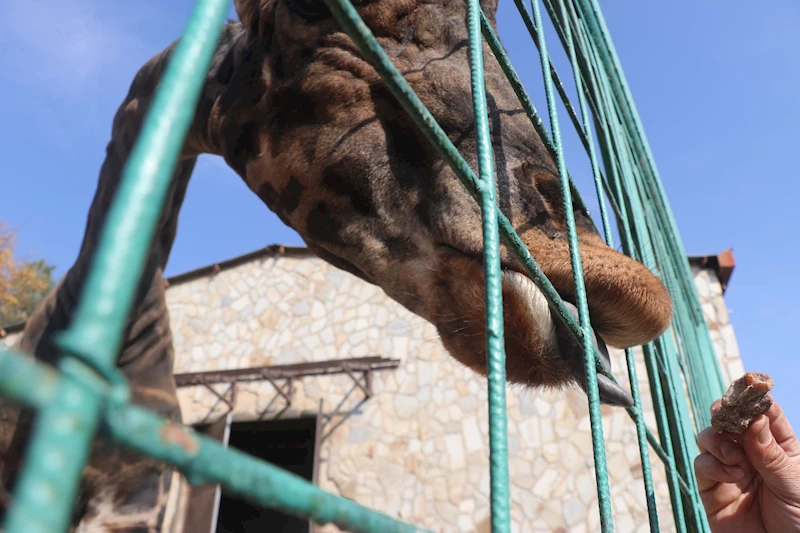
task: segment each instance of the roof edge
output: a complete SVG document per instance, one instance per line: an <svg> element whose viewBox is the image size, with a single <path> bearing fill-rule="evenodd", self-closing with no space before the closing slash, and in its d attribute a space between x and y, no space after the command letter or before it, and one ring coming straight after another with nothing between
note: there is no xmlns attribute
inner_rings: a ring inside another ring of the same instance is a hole
<svg viewBox="0 0 800 533"><path fill-rule="evenodd" d="M718 254L710 256L688 256L690 265L698 266L702 268L708 268L714 270L719 280L724 294L730 281L735 265L735 260L732 248L729 248Z"/></svg>
<svg viewBox="0 0 800 533"><path fill-rule="evenodd" d="M166 278L166 284L169 286L184 283L204 276L213 275L225 270L233 268L252 261L276 256L287 257L315 257L317 256L306 247L275 244L220 262L208 265Z"/></svg>
<svg viewBox="0 0 800 533"><path fill-rule="evenodd" d="M252 261L272 257L315 257L317 256L306 247L274 244L227 260L205 266L166 278L164 283L167 287L184 283L208 276L213 276L224 270L230 269ZM732 247L716 255L700 256L688 256L690 265L713 269L720 281L724 295L735 265ZM0 339L9 334L24 330L25 322L21 322L4 327L0 327Z"/></svg>

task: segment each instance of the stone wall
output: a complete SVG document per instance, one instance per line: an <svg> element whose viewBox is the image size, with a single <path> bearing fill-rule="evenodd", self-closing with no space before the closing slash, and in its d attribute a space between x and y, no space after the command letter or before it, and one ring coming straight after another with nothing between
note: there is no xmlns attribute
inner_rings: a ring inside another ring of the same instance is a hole
<svg viewBox="0 0 800 533"><path fill-rule="evenodd" d="M299 416L316 412L321 399L328 418L321 447L319 485L329 491L436 532L489 532L490 528L487 394L485 381L447 356L432 326L392 301L379 289L310 256L272 254L169 287L167 295L177 354L176 373L229 369L375 355L401 360L399 368L374 373L374 396L365 402L347 374L296 379L291 409L268 381L239 385L234 420ZM576 388L564 391L533 391L511 386L507 398L512 532L592 532L600 530L586 396ZM635 425L623 409L603 407L603 423L616 531L649 532ZM696 269L695 278L727 380L743 372L718 280L713 271ZM179 392L185 424L222 417L228 408L203 387L188 387ZM665 476L659 458L651 453L661 531L674 531ZM648 425L656 433L646 374L640 353L636 367ZM629 387L623 352L612 351L614 373L623 386ZM318 531L338 531L330 525Z"/></svg>
<svg viewBox="0 0 800 533"><path fill-rule="evenodd" d="M734 329L729 319L729 314L718 277L714 270L693 266L692 270L704 314L708 323L712 340L721 366L723 377L727 384L745 373L739 351Z"/></svg>

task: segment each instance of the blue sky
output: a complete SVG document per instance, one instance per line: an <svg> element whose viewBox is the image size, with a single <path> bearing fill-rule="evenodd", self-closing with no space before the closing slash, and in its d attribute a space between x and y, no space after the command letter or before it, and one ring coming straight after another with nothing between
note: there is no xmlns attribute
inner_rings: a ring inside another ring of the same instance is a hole
<svg viewBox="0 0 800 533"><path fill-rule="evenodd" d="M776 395L800 430L800 389L788 376L800 376L800 360L788 334L800 324L797 286L791 274L796 261L800 262L795 211L800 188L795 171L800 113L796 92L800 80L794 55L800 47L800 3L777 0L764 10L743 2L635 2L608 0L601 3L640 113L688 253L708 256L733 246L737 264L726 297L746 369L764 371L776 376ZM0 2L0 218L20 230L20 252L31 257L45 257L62 274L76 256L114 113L139 66L178 37L193 3L188 0L116 2L93 0L42 0L40 2ZM235 256L272 243L301 244L301 240L260 203L218 158L203 156L199 162L181 214L179 232L167 273L174 274ZM537 55L511 0L500 1L499 33L539 110L546 110ZM592 198L586 159L561 111L567 159L586 199ZM550 30L548 47L564 77L571 81L560 45Z"/></svg>

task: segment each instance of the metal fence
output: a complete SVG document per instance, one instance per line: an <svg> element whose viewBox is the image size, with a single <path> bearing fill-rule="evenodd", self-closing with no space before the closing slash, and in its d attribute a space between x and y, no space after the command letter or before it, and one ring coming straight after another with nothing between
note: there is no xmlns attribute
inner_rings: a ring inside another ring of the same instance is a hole
<svg viewBox="0 0 800 533"><path fill-rule="evenodd" d="M708 405L722 394L724 385L683 246L625 78L596 0L543 0L543 5L568 56L579 104L572 105L548 54L539 0L533 0L528 10L521 0L513 0L539 52L550 124L549 133L476 0L468 0L469 53L479 161L477 176L384 52L349 0L324 0L337 20L381 76L389 89L482 207L486 275L492 532L503 533L510 530L506 428L505 363L499 247L501 238L513 251L584 350L598 498L602 532L614 531L596 373L613 377L592 346L588 310L572 204L587 210L568 173L561 137L557 98L561 100L590 160L606 242L613 247L610 205L624 252L657 273L669 288L674 306L673 322L666 333L643 349L657 423L657 437L645 426L632 349L625 351L634 404L627 410L637 429L651 532L659 530L648 446L662 459L669 483L673 515L677 531L709 531L692 471L696 432L710 424ZM153 233L229 4L229 0L198 0L129 160L102 234L80 302L69 328L55 341L64 356L56 370L11 350L0 349L0 393L39 411L5 526L6 533L48 533L66 531L91 441L99 430L122 444L177 467L191 483L219 483L227 492L244 495L258 504L355 532L412 532L420 529L331 494L279 468L233 450L129 403L129 389L114 364ZM483 72L482 38L486 40L519 97L520 102L558 164L579 314L576 321L497 205Z"/></svg>

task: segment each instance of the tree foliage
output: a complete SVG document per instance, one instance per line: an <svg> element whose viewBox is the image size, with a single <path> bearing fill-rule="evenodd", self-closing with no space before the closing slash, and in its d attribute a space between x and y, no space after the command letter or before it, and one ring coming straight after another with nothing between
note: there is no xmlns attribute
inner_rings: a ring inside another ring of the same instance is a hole
<svg viewBox="0 0 800 533"><path fill-rule="evenodd" d="M24 261L15 256L16 233L6 225L0 222L0 327L20 322L26 320L35 307L53 286L52 273L54 266L48 264L43 260Z"/></svg>

